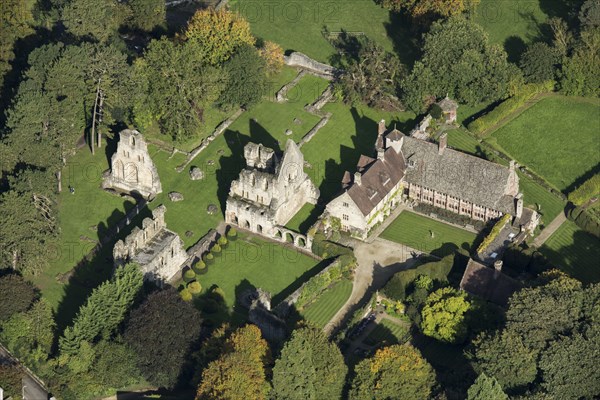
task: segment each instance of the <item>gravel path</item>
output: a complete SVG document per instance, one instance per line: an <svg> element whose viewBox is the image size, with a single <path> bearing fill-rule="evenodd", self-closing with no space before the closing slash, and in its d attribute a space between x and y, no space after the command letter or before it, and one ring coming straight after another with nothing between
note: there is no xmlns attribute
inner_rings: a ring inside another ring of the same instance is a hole
<svg viewBox="0 0 600 400"><path fill-rule="evenodd" d="M535 238L533 242L533 246L540 248L546 241L567 219L564 212L561 212L549 225L544 228L540 234Z"/></svg>

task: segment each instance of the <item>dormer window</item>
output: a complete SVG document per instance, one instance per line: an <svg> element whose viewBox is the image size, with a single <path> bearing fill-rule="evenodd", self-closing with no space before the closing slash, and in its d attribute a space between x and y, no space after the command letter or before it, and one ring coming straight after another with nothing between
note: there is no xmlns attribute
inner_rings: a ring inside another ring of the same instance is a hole
<svg viewBox="0 0 600 400"><path fill-rule="evenodd" d="M408 163L409 168L413 168L415 167L415 163L414 159L410 159L409 158Z"/></svg>

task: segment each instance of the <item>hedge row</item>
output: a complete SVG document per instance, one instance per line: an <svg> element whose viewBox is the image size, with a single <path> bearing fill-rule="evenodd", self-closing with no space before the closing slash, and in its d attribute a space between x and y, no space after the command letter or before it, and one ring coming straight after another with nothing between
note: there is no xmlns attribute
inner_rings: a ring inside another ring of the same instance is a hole
<svg viewBox="0 0 600 400"><path fill-rule="evenodd" d="M577 206L581 206L591 200L592 198L600 196L600 174L596 174L593 176L568 195L568 200Z"/></svg>
<svg viewBox="0 0 600 400"><path fill-rule="evenodd" d="M314 236L312 248L312 252L318 256L326 259L340 256L345 255L352 255L353 253L352 249L338 244L333 242L328 241L322 233L318 232Z"/></svg>
<svg viewBox="0 0 600 400"><path fill-rule="evenodd" d="M576 207L569 211L567 217L576 224L583 230L592 234L595 236L600 238L600 225L599 223L590 212L580 207Z"/></svg>
<svg viewBox="0 0 600 400"><path fill-rule="evenodd" d="M471 122L467 127L470 131L479 134L499 123L504 118L522 106L528 101L538 94L550 92L554 90L555 81L549 81L539 84L525 84L519 91L519 93L506 100L485 115Z"/></svg>
<svg viewBox="0 0 600 400"><path fill-rule="evenodd" d="M510 214L505 214L493 227L490 232L483 240L479 246L477 250L478 254L485 250L496 238L500 232L504 227L510 221L512 217Z"/></svg>
<svg viewBox="0 0 600 400"><path fill-rule="evenodd" d="M352 256L340 256L329 269L309 279L303 286L295 306L299 309L310 303L329 287L334 284L343 280L344 279L352 279L352 273L356 264L356 259Z"/></svg>
<svg viewBox="0 0 600 400"><path fill-rule="evenodd" d="M423 275L429 276L433 280L448 282L448 275L449 275L454 263L454 255L449 255L439 261L423 264L415 268L398 272L389 280L382 290L383 294L389 298L398 301L404 301L406 297L406 290L415 280L418 276Z"/></svg>

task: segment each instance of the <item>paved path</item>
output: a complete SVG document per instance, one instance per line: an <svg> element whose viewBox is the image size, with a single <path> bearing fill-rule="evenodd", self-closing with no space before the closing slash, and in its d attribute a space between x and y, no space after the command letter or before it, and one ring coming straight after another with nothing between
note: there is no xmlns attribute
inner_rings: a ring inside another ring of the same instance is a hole
<svg viewBox="0 0 600 400"><path fill-rule="evenodd" d="M407 246L388 241L380 238L375 238L372 243L360 243L356 245L354 252L357 259L357 267L355 272L352 292L348 300L329 322L324 328L325 333L330 334L343 323L360 304L364 300L369 298L375 291L379 289L398 271L411 268L416 261L411 255L422 253Z"/></svg>
<svg viewBox="0 0 600 400"><path fill-rule="evenodd" d="M546 241L567 219L563 210L549 225L544 228L540 234L535 238L533 242L533 246L540 248Z"/></svg>

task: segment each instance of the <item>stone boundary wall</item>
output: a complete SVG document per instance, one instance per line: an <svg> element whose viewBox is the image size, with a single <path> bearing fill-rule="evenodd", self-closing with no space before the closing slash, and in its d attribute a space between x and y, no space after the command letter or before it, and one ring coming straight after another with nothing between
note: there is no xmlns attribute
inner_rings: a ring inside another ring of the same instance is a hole
<svg viewBox="0 0 600 400"><path fill-rule="evenodd" d="M201 238L191 247L187 250L188 258L181 268L190 267L196 262L201 259L201 257L204 253L208 252L211 247L217 240L220 236L216 229L211 229L208 233Z"/></svg>
<svg viewBox="0 0 600 400"><path fill-rule="evenodd" d="M331 66L317 61L300 52L293 52L288 56L284 56L284 60L285 64L289 66L302 68L306 70L310 71L328 80L332 80L341 73L341 71Z"/></svg>
<svg viewBox="0 0 600 400"><path fill-rule="evenodd" d="M308 72L305 70L301 70L293 80L283 86L276 94L276 100L278 103L282 103L288 100L286 96L288 91L290 90L297 85L301 78L305 76Z"/></svg>
<svg viewBox="0 0 600 400"><path fill-rule="evenodd" d="M236 121L239 116L246 110L240 108L232 115L226 120L220 123L210 136L203 139L200 145L190 152L185 162L181 165L176 168L176 171L180 173L184 170L187 165L204 150L208 147L209 144L213 141L227 129L232 123Z"/></svg>
<svg viewBox="0 0 600 400"><path fill-rule="evenodd" d="M332 115L331 113L327 113L306 135L302 138L299 144L299 147L301 147L312 139L321 128L327 124Z"/></svg>
<svg viewBox="0 0 600 400"><path fill-rule="evenodd" d="M290 308L297 302L302 291L309 281L327 272L334 267L339 265L340 261L338 257L328 265L328 266L305 282L297 289L282 301L277 306L273 308L273 313L281 318L285 318L289 312Z"/></svg>

